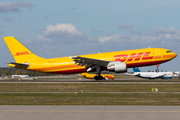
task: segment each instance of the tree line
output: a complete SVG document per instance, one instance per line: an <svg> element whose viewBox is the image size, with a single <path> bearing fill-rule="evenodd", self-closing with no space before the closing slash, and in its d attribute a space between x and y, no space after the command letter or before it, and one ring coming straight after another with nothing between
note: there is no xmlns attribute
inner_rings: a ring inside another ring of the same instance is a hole
<svg viewBox="0 0 180 120"><path fill-rule="evenodd" d="M37 76L51 76L56 74L41 73L41 72L30 71L22 69L15 68L5 67L0 67L0 74L2 74L4 76L18 75L22 75Z"/></svg>

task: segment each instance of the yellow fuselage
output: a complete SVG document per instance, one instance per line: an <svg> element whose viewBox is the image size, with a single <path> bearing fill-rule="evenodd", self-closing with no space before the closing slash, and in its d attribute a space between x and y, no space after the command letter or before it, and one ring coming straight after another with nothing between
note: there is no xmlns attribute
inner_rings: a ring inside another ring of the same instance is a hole
<svg viewBox="0 0 180 120"><path fill-rule="evenodd" d="M140 49L123 51L111 52L106 53L102 53L83 55L77 55L79 56L88 58L97 59L108 61L117 61L126 62L127 68L137 67L154 65L163 63L168 61L176 57L177 56L176 53L174 53L167 49L159 48L147 48L145 49ZM59 58L55 58L47 59L43 58L38 60L33 61L33 60L29 61L25 61L31 65L26 69L30 70L44 72L51 73L68 74L77 73L86 72L86 68L83 66L79 66L69 57L61 57ZM10 64L8 66L15 67L14 65Z"/></svg>

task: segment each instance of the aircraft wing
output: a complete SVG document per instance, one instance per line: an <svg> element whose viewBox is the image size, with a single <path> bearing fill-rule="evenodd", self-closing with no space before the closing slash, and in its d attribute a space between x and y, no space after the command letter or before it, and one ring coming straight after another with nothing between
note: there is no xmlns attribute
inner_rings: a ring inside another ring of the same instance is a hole
<svg viewBox="0 0 180 120"><path fill-rule="evenodd" d="M77 64L81 66L85 66L88 72L92 70L98 66L99 67L107 67L107 66L110 61L101 60L99 59L95 59L83 57L78 56L76 57L72 57L73 60L74 58L75 64Z"/></svg>
<svg viewBox="0 0 180 120"><path fill-rule="evenodd" d="M6 64L11 64L16 65L16 66L21 68L25 68L29 67L29 64L27 63L20 63L10 62Z"/></svg>
<svg viewBox="0 0 180 120"><path fill-rule="evenodd" d="M135 76L137 77L141 77L141 73L139 72L135 72L131 74Z"/></svg>
<svg viewBox="0 0 180 120"><path fill-rule="evenodd" d="M123 74L130 75L135 75L133 73L135 72L128 72Z"/></svg>
<svg viewBox="0 0 180 120"><path fill-rule="evenodd" d="M151 76L151 78L162 78L167 74L163 74L159 75Z"/></svg>

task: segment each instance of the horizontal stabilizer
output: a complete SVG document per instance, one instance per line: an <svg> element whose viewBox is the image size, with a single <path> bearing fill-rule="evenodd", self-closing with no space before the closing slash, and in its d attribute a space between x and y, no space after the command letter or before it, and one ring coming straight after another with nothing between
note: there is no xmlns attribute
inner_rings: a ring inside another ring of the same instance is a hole
<svg viewBox="0 0 180 120"><path fill-rule="evenodd" d="M23 68L28 68L29 67L29 63L20 63L10 62L6 64L12 64L16 66L16 67Z"/></svg>

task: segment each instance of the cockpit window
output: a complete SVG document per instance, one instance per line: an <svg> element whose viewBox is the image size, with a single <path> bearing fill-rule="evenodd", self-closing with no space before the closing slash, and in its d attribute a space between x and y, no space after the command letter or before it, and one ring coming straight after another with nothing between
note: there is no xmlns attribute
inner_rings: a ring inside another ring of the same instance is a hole
<svg viewBox="0 0 180 120"><path fill-rule="evenodd" d="M171 53L173 51L166 51L166 53Z"/></svg>

